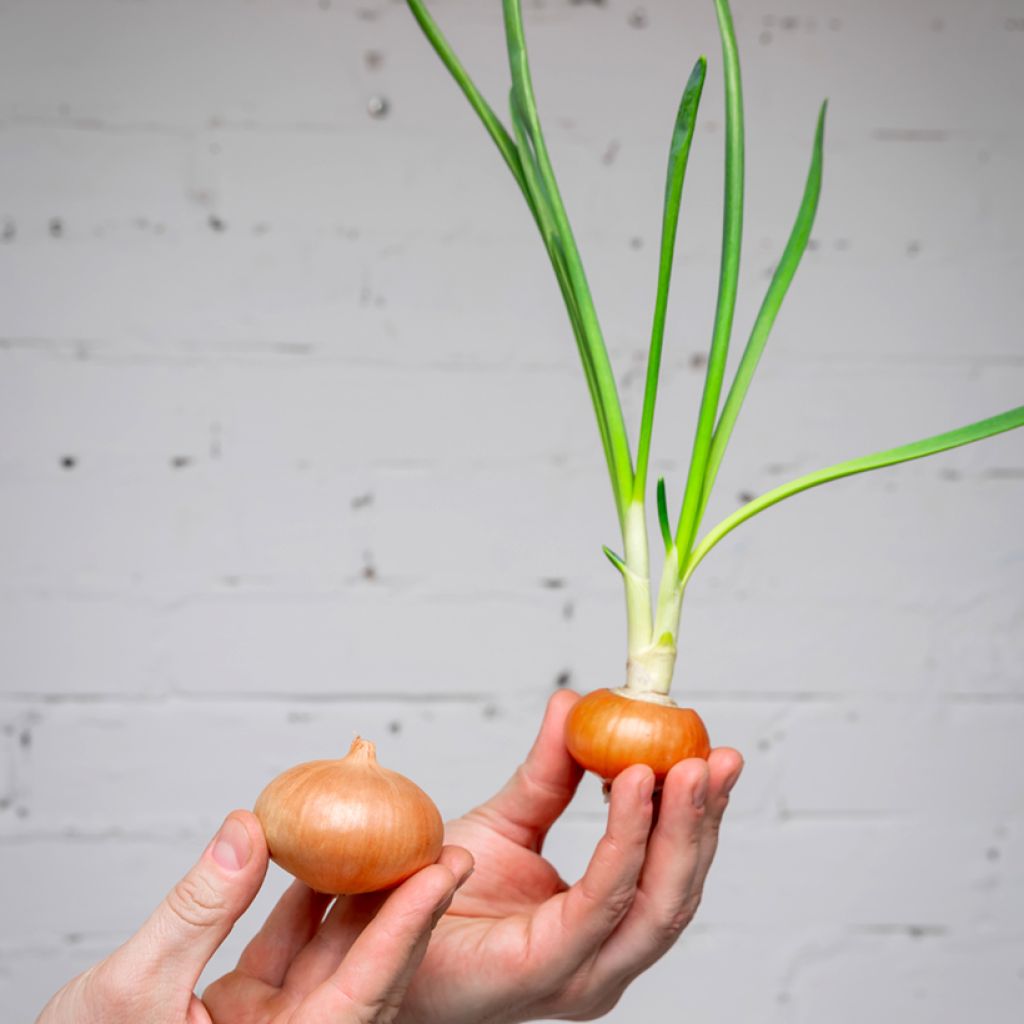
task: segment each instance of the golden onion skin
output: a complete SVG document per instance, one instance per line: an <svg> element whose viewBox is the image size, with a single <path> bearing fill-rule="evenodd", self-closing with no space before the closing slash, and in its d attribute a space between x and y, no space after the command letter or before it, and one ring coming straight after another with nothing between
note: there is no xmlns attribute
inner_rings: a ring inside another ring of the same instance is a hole
<svg viewBox="0 0 1024 1024"><path fill-rule="evenodd" d="M631 764L646 764L651 767L659 784L674 764L691 757L707 759L711 749L707 731L701 718L693 709L628 697L605 688L588 693L574 705L566 719L565 738L569 753L580 765L608 782Z"/></svg>
<svg viewBox="0 0 1024 1024"><path fill-rule="evenodd" d="M254 812L263 826L272 860L316 891L333 895L372 892L398 884L422 868L437 861L443 845L443 819L430 798L409 779L378 764L373 743L357 738L345 759L311 761L289 769L270 782L257 799Z"/></svg>

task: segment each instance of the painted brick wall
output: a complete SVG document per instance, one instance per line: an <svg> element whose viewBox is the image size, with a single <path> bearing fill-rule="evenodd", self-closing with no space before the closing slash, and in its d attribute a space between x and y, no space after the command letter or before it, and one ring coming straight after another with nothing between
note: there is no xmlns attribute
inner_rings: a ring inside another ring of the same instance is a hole
<svg viewBox="0 0 1024 1024"><path fill-rule="evenodd" d="M1 0L0 30L0 1019L27 1021L60 983L123 939L192 860L221 817L287 764L340 750L355 729L377 739L388 762L418 778L451 815L488 796L522 757L553 687L616 684L623 656L621 593L598 548L616 529L591 413L555 287L513 184L398 0ZM1024 999L1024 438L1013 436L801 497L753 522L723 545L695 578L685 610L678 689L702 709L715 740L742 748L749 760L700 917L671 956L636 984L609 1020L1016 1022ZM819 99L831 98L824 196L814 238L724 465L714 513L802 471L1009 408L1024 395L1024 287L1024 6L1020 0L735 0L749 110L749 200L739 331L742 338L796 211ZM707 52L712 67L688 184L654 460L677 497L693 422L716 273L722 131L720 62L710 2L538 0L527 5L538 92L632 423L640 401L665 151L679 90L695 55ZM436 16L496 104L507 89L497 3L435 0ZM589 781L549 843L564 875L578 874L603 825L598 786ZM276 868L255 908L212 966L223 971L284 883Z"/></svg>

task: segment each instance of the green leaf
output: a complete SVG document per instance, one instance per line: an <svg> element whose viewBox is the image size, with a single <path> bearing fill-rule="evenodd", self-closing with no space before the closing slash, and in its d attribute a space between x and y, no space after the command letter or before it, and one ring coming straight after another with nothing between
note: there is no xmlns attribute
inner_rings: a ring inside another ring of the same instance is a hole
<svg viewBox="0 0 1024 1024"><path fill-rule="evenodd" d="M632 457L613 372L582 263L554 174L538 115L527 55L520 0L504 0L506 39L515 100L515 108L522 116L522 128L533 154L559 240L580 323L580 352L591 389L606 455L620 525L624 525L626 509L632 494L633 480Z"/></svg>
<svg viewBox="0 0 1024 1024"><path fill-rule="evenodd" d="M676 533L676 545L685 558L693 545L698 525L698 514L703 501L704 482L726 365L737 292L742 232L744 181L744 128L742 92L738 52L731 14L727 0L714 0L722 44L726 95L725 194L719 287L714 325L697 427L679 522Z"/></svg>
<svg viewBox="0 0 1024 1024"><path fill-rule="evenodd" d="M788 241L761 306L714 432L705 478L698 527L715 481L719 467L750 384L781 306L808 244L816 213L821 188L826 102L822 104L818 118L811 161L799 210Z"/></svg>
<svg viewBox="0 0 1024 1024"><path fill-rule="evenodd" d="M840 463L804 476L775 488L742 507L711 530L694 550L688 559L681 580L684 585L700 562L717 543L739 525L765 509L793 495L837 479L921 458L971 443L1024 426L1024 406L1020 406L1001 414L928 438L870 455Z"/></svg>
<svg viewBox="0 0 1024 1024"><path fill-rule="evenodd" d="M646 380L633 490L633 501L644 502L654 410L659 376L667 306L683 186L701 96L706 74L706 60L702 56L696 63L689 77L679 105L670 147L664 202L657 292L648 358Z"/></svg>
<svg viewBox="0 0 1024 1024"><path fill-rule="evenodd" d="M429 41L471 104L501 153L520 188L540 232L555 272L578 346L608 466L619 519L622 524L633 485L632 457L614 378L583 267L554 176L539 122L530 76L519 0L504 0L506 34L513 81L513 126L518 136L518 144L485 101L421 0L407 0L411 11Z"/></svg>
<svg viewBox="0 0 1024 1024"><path fill-rule="evenodd" d="M576 299L557 226L551 208L550 197L541 178L535 151L527 135L526 119L519 94L513 89L510 96L510 109L518 150L523 168L526 191L532 201L538 227L547 250L565 303L582 362L586 382L595 410L601 440L607 461L611 464L613 457L608 424L592 365L587 356L587 343L581 315Z"/></svg>
<svg viewBox="0 0 1024 1024"><path fill-rule="evenodd" d="M666 551L670 549L673 543L673 539L668 510L665 483L664 478L659 478L657 485L657 509L660 528Z"/></svg>
<svg viewBox="0 0 1024 1024"><path fill-rule="evenodd" d="M524 176L516 147L509 133L477 88L421 0L407 0L410 10L434 49L466 97L496 145L532 209L532 200L526 188Z"/></svg>
<svg viewBox="0 0 1024 1024"><path fill-rule="evenodd" d="M627 567L623 559L608 547L603 545L602 549L605 555L615 568L624 576L627 574Z"/></svg>

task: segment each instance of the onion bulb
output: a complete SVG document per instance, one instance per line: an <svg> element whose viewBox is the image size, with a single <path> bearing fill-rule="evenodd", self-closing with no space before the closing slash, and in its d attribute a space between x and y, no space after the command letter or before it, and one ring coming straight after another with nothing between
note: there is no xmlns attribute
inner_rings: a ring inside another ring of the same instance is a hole
<svg viewBox="0 0 1024 1024"><path fill-rule="evenodd" d="M347 756L338 760L318 760L292 767L270 782L260 795L254 809L265 833L271 857L276 863L315 890L329 894L358 894L392 887L439 858L443 841L443 824L440 813L427 794L406 777L378 765L374 743L356 737Z"/></svg>
<svg viewBox="0 0 1024 1024"><path fill-rule="evenodd" d="M652 768L659 784L663 780L672 766L683 759L694 757L705 759L710 755L709 737L703 722L694 709L678 707L670 698L659 695L630 696L628 689L616 691L599 689L585 696L574 705L566 720L565 739L569 752L580 765L608 782L631 764L645 764Z"/></svg>

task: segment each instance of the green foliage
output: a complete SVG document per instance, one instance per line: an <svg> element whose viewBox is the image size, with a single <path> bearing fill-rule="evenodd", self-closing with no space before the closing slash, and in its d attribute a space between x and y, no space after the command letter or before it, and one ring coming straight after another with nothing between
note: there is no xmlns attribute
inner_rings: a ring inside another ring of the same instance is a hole
<svg viewBox="0 0 1024 1024"><path fill-rule="evenodd" d="M657 286L635 470L616 384L590 290L544 138L530 74L520 0L502 0L511 80L511 133L485 101L420 0L406 0L423 31L489 133L524 196L542 238L564 300L595 411L626 549L625 561L605 546L605 554L626 579L648 576L645 526L640 546L626 536L627 512L632 504L643 510L671 275L684 182L707 66L703 56L696 62L683 91L671 139L666 180ZM738 288L744 204L744 116L738 49L728 0L714 0L722 46L726 111L724 207L718 295L704 385L686 484L676 529L671 529L663 479L656 488L659 525L666 548L665 574L659 591L657 623L671 618L676 630L683 587L706 554L736 526L785 498L836 479L931 455L1024 425L1024 406L940 435L823 469L777 488L748 503L697 540L701 521L741 408L773 326L810 239L821 190L826 104L820 109L810 165L795 223L761 306L723 404L721 400ZM630 622L650 622L649 597L645 616L630 605ZM671 647L674 633L661 632L656 642ZM640 599L640 589L627 587L627 604ZM630 639L652 645L654 635Z"/></svg>

